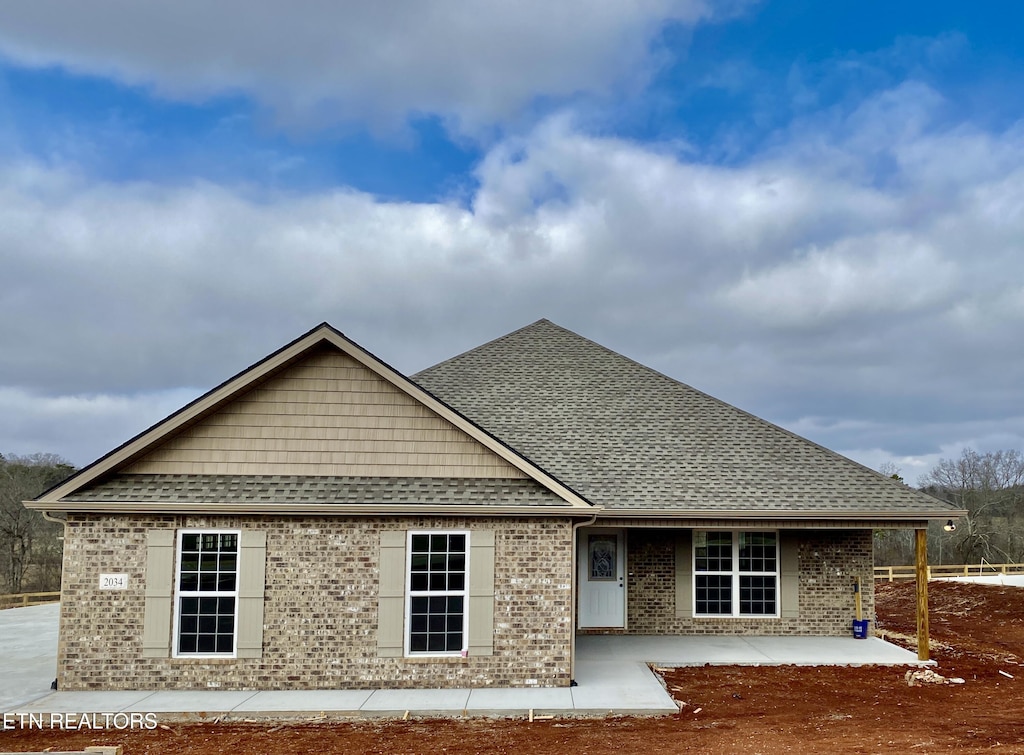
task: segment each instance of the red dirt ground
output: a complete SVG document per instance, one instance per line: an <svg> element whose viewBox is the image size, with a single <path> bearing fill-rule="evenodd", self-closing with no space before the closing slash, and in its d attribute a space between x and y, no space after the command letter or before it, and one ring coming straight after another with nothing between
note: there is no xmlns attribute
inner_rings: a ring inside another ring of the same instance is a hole
<svg viewBox="0 0 1024 755"><path fill-rule="evenodd" d="M173 724L151 731L74 732L23 730L0 732L0 749L9 751L81 749L88 745L123 744L125 754L301 753L557 753L561 755L609 752L844 753L1024 752L1024 588L933 582L930 587L933 656L943 677L963 677L965 684L927 684L911 687L905 679L906 668L702 667L664 672L666 684L681 706L679 715L653 718L522 720L444 720L335 723ZM914 588L912 582L877 585L879 628L891 638L915 647Z"/></svg>

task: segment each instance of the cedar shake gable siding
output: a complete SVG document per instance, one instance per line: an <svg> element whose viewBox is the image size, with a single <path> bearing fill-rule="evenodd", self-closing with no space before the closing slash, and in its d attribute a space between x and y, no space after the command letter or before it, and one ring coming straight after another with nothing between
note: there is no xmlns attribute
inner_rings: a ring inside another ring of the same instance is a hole
<svg viewBox="0 0 1024 755"><path fill-rule="evenodd" d="M381 477L428 478L526 478L525 474L463 432L347 355L324 348L242 395L215 413L184 430L121 471L127 475L182 474L193 475Z"/></svg>

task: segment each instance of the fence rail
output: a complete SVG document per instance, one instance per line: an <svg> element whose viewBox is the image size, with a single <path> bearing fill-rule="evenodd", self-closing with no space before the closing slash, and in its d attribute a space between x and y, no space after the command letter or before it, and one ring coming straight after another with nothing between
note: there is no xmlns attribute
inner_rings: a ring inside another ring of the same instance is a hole
<svg viewBox="0 0 1024 755"><path fill-rule="evenodd" d="M929 579L934 578L966 576L980 576L1002 574L1024 574L1024 564L991 564L986 562L981 564L961 565L931 565L927 567ZM874 566L874 575L876 580L891 582L895 580L914 579L916 572L915 566L911 565L904 566Z"/></svg>
<svg viewBox="0 0 1024 755"><path fill-rule="evenodd" d="M19 607L60 601L60 591L55 592L37 592L0 595L0 609Z"/></svg>
<svg viewBox="0 0 1024 755"><path fill-rule="evenodd" d="M22 751L17 753L4 751L0 753L0 755L122 755L122 745L114 746L88 746L84 750L70 751L63 750L57 751L50 750L26 752Z"/></svg>

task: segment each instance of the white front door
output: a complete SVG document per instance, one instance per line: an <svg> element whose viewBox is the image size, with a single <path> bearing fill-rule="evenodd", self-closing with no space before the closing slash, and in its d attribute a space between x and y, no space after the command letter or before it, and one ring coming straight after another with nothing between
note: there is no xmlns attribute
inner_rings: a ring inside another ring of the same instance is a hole
<svg viewBox="0 0 1024 755"><path fill-rule="evenodd" d="M580 529L578 544L578 562L579 606L578 627L583 628L623 628L625 623L624 542L623 531L610 529Z"/></svg>

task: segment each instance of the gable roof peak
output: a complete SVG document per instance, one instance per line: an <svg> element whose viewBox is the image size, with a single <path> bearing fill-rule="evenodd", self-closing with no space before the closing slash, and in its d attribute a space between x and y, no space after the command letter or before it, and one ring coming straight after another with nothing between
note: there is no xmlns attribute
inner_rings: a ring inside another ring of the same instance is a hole
<svg viewBox="0 0 1024 755"><path fill-rule="evenodd" d="M54 501L82 489L89 484L117 473L176 435L212 415L250 390L293 366L316 350L325 346L336 349L424 407L466 434L574 507L590 509L591 504L519 453L372 353L363 348L325 321L204 394L39 496L35 501Z"/></svg>

